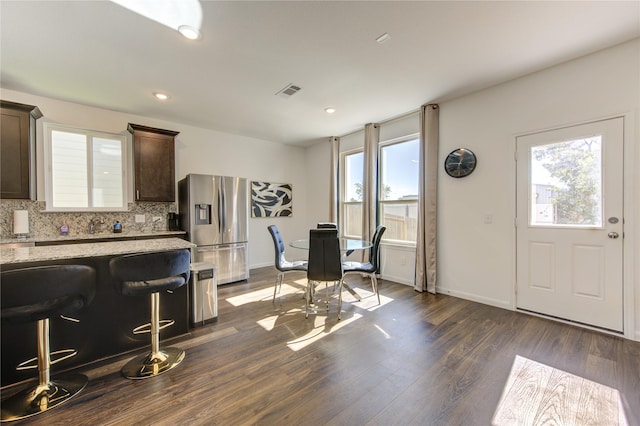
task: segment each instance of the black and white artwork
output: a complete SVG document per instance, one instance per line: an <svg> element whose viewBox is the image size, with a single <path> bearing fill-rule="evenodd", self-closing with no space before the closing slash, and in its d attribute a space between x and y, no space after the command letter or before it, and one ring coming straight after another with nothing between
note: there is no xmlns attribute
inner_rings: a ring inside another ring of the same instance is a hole
<svg viewBox="0 0 640 426"><path fill-rule="evenodd" d="M292 216L292 184L273 183L256 181L251 181L251 201L252 217L269 217Z"/></svg>

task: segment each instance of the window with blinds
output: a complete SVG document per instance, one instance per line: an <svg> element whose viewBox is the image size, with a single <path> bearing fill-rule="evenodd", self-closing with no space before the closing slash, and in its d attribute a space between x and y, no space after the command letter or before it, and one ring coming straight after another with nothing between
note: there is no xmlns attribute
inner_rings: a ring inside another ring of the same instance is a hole
<svg viewBox="0 0 640 426"><path fill-rule="evenodd" d="M126 210L126 140L123 135L111 134L68 128L45 124L45 154L48 171L46 177L46 192L47 210L112 211Z"/></svg>

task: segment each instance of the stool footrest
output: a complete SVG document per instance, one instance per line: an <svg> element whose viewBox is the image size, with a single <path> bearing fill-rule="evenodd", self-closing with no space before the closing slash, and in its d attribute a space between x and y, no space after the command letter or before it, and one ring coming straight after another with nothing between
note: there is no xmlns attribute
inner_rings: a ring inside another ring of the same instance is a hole
<svg viewBox="0 0 640 426"><path fill-rule="evenodd" d="M151 331L151 323L148 323L141 325L133 329L133 334L141 334L150 333ZM158 329L159 331L172 325L175 323L175 320L160 320L159 323L159 327Z"/></svg>
<svg viewBox="0 0 640 426"><path fill-rule="evenodd" d="M77 350L73 349L66 349L64 350L60 350L50 353L50 365L53 365L57 363L70 358L77 355ZM35 357L18 364L15 370L21 371L31 369L38 369L38 359L39 358ZM59 355L63 355L54 360L53 358Z"/></svg>

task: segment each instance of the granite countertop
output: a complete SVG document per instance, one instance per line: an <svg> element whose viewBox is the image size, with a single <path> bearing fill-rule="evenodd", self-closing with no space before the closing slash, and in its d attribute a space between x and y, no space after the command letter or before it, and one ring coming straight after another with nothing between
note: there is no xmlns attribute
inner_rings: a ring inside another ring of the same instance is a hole
<svg viewBox="0 0 640 426"><path fill-rule="evenodd" d="M177 236L186 234L186 231L168 231L153 231L149 232L135 231L126 231L121 233L105 232L90 234L75 234L64 236L63 235L39 237L32 237L24 239L12 238L2 238L0 241L0 245L2 244L38 242L49 242L68 241L81 240L104 239L121 239L141 237Z"/></svg>
<svg viewBox="0 0 640 426"><path fill-rule="evenodd" d="M11 248L0 249L0 265L32 262L41 262L55 260L106 256L179 249L191 249L197 245L180 238L163 238L157 239L104 242L48 246Z"/></svg>

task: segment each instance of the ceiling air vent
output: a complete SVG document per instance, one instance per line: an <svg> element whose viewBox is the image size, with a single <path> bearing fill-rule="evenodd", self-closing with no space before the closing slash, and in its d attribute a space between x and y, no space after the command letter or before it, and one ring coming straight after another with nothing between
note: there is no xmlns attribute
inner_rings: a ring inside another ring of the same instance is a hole
<svg viewBox="0 0 640 426"><path fill-rule="evenodd" d="M302 89L300 87L293 84L290 84L288 85L278 92L275 94L281 96L281 97L288 98L296 93Z"/></svg>

